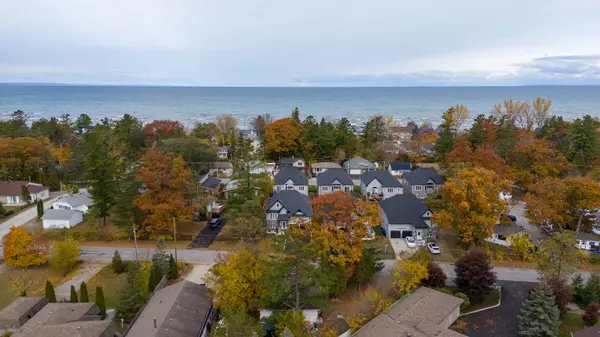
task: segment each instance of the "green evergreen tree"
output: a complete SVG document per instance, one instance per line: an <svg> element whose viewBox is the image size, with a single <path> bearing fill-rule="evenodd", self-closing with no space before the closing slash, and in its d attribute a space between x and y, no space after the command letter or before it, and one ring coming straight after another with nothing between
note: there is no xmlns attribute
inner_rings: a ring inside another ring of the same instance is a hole
<svg viewBox="0 0 600 337"><path fill-rule="evenodd" d="M384 265L377 256L380 252L378 248L374 247L363 247L361 258L357 265L353 275L352 274L353 279L359 286L359 290L361 289L361 285L365 283L370 281L375 273L383 269Z"/></svg>
<svg viewBox="0 0 600 337"><path fill-rule="evenodd" d="M56 298L55 291L53 286L48 279L46 282L45 295L46 299L47 298L50 303L54 303L56 302Z"/></svg>
<svg viewBox="0 0 600 337"><path fill-rule="evenodd" d="M78 185L74 185L72 189L72 193L75 194L79 193L79 189Z"/></svg>
<svg viewBox="0 0 600 337"><path fill-rule="evenodd" d="M171 254L169 258L169 272L168 276L169 280L175 280L179 278L178 269L177 265L172 254Z"/></svg>
<svg viewBox="0 0 600 337"><path fill-rule="evenodd" d="M6 209L4 208L2 203L0 201L0 217L3 217L6 212Z"/></svg>
<svg viewBox="0 0 600 337"><path fill-rule="evenodd" d="M130 322L135 316L141 307L144 301L143 291L140 287L140 273L138 264L130 260L127 266L127 278L126 283L121 291L119 304L117 308L118 317L122 317L125 321Z"/></svg>
<svg viewBox="0 0 600 337"><path fill-rule="evenodd" d="M87 286L85 282L82 282L80 288L80 298L79 298L81 303L85 303L89 302L89 298L87 288Z"/></svg>
<svg viewBox="0 0 600 337"><path fill-rule="evenodd" d="M106 316L106 307L103 289L101 286L97 286L96 289L95 302L97 306L98 306L100 310L100 314L103 320Z"/></svg>
<svg viewBox="0 0 600 337"><path fill-rule="evenodd" d="M21 187L22 195L22 199L27 203L29 203L31 200L31 196L29 191L26 185L22 185Z"/></svg>
<svg viewBox="0 0 600 337"><path fill-rule="evenodd" d="M112 267L113 272L119 274L124 272L126 268L126 266L122 259L118 250L115 250L112 260L111 269Z"/></svg>
<svg viewBox="0 0 600 337"><path fill-rule="evenodd" d="M74 286L72 285L71 284L70 291L70 302L72 303L76 303L78 302L78 298L77 293Z"/></svg>
<svg viewBox="0 0 600 337"><path fill-rule="evenodd" d="M291 118L298 123L300 123L300 112L298 107L295 107L291 114Z"/></svg>
<svg viewBox="0 0 600 337"><path fill-rule="evenodd" d="M160 269L157 263L152 263L151 270L149 275L148 284L148 293L152 293L156 287L160 282L161 278L161 274Z"/></svg>
<svg viewBox="0 0 600 337"><path fill-rule="evenodd" d="M44 212L44 205L42 200L38 200L37 203L36 208L37 206L37 214L38 218L41 218L43 216Z"/></svg>
<svg viewBox="0 0 600 337"><path fill-rule="evenodd" d="M158 239L156 246L156 251L152 257L152 262L157 264L159 268L161 276L166 275L169 271L169 256L166 250L166 243L163 237Z"/></svg>
<svg viewBox="0 0 600 337"><path fill-rule="evenodd" d="M521 336L528 337L554 337L558 336L559 332L560 319L559 318L560 314L559 310L555 304L555 299L552 294L552 290L546 283L539 283L524 301L521 309L521 313L518 317L519 321L519 332Z"/></svg>

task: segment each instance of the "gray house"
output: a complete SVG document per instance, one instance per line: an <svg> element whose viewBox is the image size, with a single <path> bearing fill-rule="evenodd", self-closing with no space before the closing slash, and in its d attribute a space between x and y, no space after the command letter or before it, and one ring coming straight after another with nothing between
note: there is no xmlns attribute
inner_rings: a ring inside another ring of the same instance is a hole
<svg viewBox="0 0 600 337"><path fill-rule="evenodd" d="M382 212L381 216L383 221L382 227L388 238L400 238L411 237L425 241L435 239L437 235L437 226L431 223L432 212L424 203L413 195L409 194L404 194L400 195L396 195L388 199L378 202Z"/></svg>
<svg viewBox="0 0 600 337"><path fill-rule="evenodd" d="M370 172L366 172L362 174L360 184L361 194L374 197L375 198L387 199L395 195L402 194L403 190L402 184L392 176L392 174L387 171L372 171Z"/></svg>
<svg viewBox="0 0 600 337"><path fill-rule="evenodd" d="M401 176L404 174L411 172L411 164L408 162L404 162L394 161L396 162L391 162L388 166L388 170L392 175L397 176Z"/></svg>
<svg viewBox="0 0 600 337"><path fill-rule="evenodd" d="M279 164L280 168L289 167L294 167L300 170L304 170L306 163L304 159L300 158L281 158Z"/></svg>
<svg viewBox="0 0 600 337"><path fill-rule="evenodd" d="M367 160L361 157L355 157L343 163L343 167L353 180L358 180L364 172L374 171L378 168L374 163Z"/></svg>
<svg viewBox="0 0 600 337"><path fill-rule="evenodd" d="M312 208L310 204L310 199L305 195L293 190L284 190L274 195L268 200L266 213L267 227L267 233L278 233L283 230L287 229L289 224L293 224L299 221L309 221L312 215Z"/></svg>
<svg viewBox="0 0 600 337"><path fill-rule="evenodd" d="M308 177L303 173L296 168L292 167L284 167L279 171L275 177L274 182L273 192L276 193L286 190L295 190L305 195L308 195Z"/></svg>
<svg viewBox="0 0 600 337"><path fill-rule="evenodd" d="M403 182L408 191L417 197L422 199L438 191L443 185L445 181L443 177L433 168L418 168L408 173L404 174Z"/></svg>
<svg viewBox="0 0 600 337"><path fill-rule="evenodd" d="M321 195L327 194L338 191L342 191L350 193L353 189L353 182L351 178L343 169L339 168L330 168L323 172L318 175L317 178L318 194Z"/></svg>

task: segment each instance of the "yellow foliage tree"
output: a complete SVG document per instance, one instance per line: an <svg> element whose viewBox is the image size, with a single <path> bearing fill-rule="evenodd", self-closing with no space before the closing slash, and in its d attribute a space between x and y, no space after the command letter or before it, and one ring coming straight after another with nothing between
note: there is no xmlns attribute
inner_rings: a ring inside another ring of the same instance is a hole
<svg viewBox="0 0 600 337"><path fill-rule="evenodd" d="M60 242L55 242L50 254L50 264L53 269L60 271L67 272L73 269L78 261L81 250L80 247L80 242L71 236L69 236L66 241Z"/></svg>
<svg viewBox="0 0 600 337"><path fill-rule="evenodd" d="M406 259L398 262L393 272L394 278L393 285L397 292L402 294L406 293L418 287L421 281L428 278L428 273L427 264L421 261L406 260Z"/></svg>
<svg viewBox="0 0 600 337"><path fill-rule="evenodd" d="M4 257L6 264L12 267L26 267L41 265L47 262L47 251L46 247L36 242L36 238L27 232L27 230L21 227L17 227L13 226L5 239L3 251Z"/></svg>
<svg viewBox="0 0 600 337"><path fill-rule="evenodd" d="M511 248L515 256L521 260L530 262L534 261L534 255L535 247L531 240L530 234L526 232L521 233L512 233L508 238L509 243L510 241Z"/></svg>
<svg viewBox="0 0 600 337"><path fill-rule="evenodd" d="M471 169L463 169L458 172L456 177L449 179L442 189L442 210L434 214L432 221L442 228L453 229L460 236L465 244L477 243L481 242L492 234L493 228L499 221L500 214L507 212L507 204L499 198L500 192L510 190L510 182L499 177L492 171L478 167Z"/></svg>
<svg viewBox="0 0 600 337"><path fill-rule="evenodd" d="M569 164L566 158L552 148L552 144L546 140L534 140L520 143L516 146L514 150L512 162L514 162L513 166L517 172L517 181L520 186L529 189L538 181L550 178L555 178L559 176L561 172L568 168Z"/></svg>
<svg viewBox="0 0 600 337"><path fill-rule="evenodd" d="M234 309L247 311L256 308L251 301L260 297L262 293L260 280L266 275L266 270L264 265L261 260L259 255L245 248L239 250L224 257L213 266L206 277L205 281L210 285L215 302L216 308L229 309Z"/></svg>
<svg viewBox="0 0 600 337"><path fill-rule="evenodd" d="M291 118L285 118L276 121L266 127L265 140L266 138L266 152L274 154L274 157L286 155L290 155L299 150L303 146L302 137L302 126Z"/></svg>

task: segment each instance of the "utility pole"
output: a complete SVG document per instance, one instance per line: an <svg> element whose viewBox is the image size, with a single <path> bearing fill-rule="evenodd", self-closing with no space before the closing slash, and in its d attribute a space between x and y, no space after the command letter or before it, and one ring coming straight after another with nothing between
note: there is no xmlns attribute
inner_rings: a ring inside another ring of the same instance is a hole
<svg viewBox="0 0 600 337"><path fill-rule="evenodd" d="M134 222L133 227L134 240L135 250L135 256L137 264L139 265L138 251L137 240L136 224Z"/></svg>
<svg viewBox="0 0 600 337"><path fill-rule="evenodd" d="M173 217L173 221L174 235L174 254L175 262L177 262L178 261L177 256L177 247L176 234L177 236L176 227L176 221L175 217Z"/></svg>

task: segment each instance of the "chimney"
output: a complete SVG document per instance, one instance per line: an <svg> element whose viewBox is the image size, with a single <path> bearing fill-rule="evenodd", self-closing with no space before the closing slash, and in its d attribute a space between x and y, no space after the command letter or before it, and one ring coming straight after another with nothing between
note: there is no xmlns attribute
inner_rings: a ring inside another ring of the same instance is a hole
<svg viewBox="0 0 600 337"><path fill-rule="evenodd" d="M156 317L154 317L153 320L154 329L156 330L157 328L157 324Z"/></svg>

